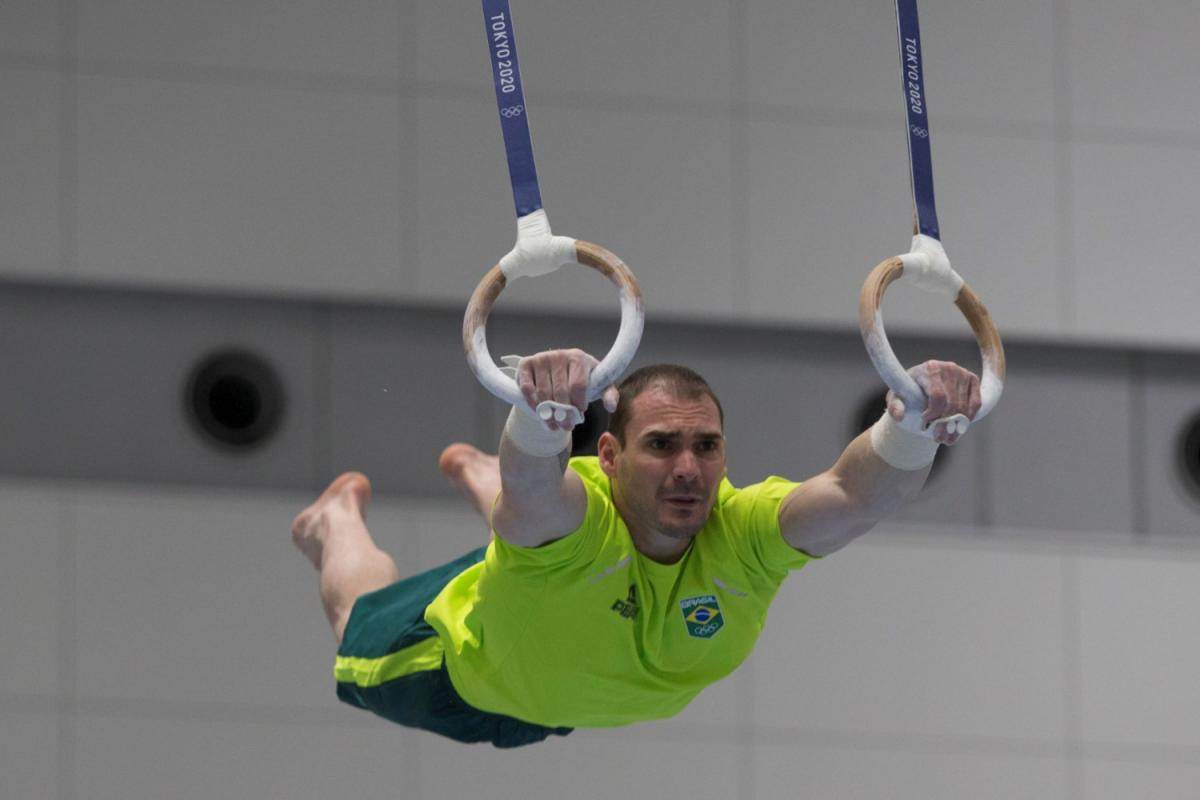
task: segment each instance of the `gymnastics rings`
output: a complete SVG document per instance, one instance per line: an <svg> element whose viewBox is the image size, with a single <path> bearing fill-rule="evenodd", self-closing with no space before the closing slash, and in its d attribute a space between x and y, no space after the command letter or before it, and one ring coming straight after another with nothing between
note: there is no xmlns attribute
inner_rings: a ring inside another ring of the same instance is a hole
<svg viewBox="0 0 1200 800"><path fill-rule="evenodd" d="M934 197L928 113L923 80L924 72L916 0L895 0L902 83L906 109L910 177L914 210L914 239L909 253L881 261L864 281L859 300L859 327L870 359L883 380L906 405L905 426L932 437L935 422L922 427L919 418L928 403L923 391L898 361L887 338L880 309L887 287L902 278L925 290L944 295L953 301L972 327L982 355L981 406L973 421L981 420L994 408L1000 397L1006 375L1005 355L997 328L982 301L952 268L941 242ZM948 429L964 434L971 420L958 413L944 420Z"/></svg>
<svg viewBox="0 0 1200 800"><path fill-rule="evenodd" d="M524 275L530 276L550 273L565 263L575 263L592 268L606 277L619 289L621 321L617 336L610 350L591 373L587 394L588 402L598 399L609 385L615 382L630 364L639 345L644 326L644 309L640 284L622 260L604 248L589 242L551 235L544 210L540 210L520 219L517 245L488 272L477 286L468 304L463 323L463 343L469 365L480 383L495 396L515 406L529 408L515 380L503 373L493 360L486 342L486 323L494 304L511 279ZM544 420L552 418L573 425L582 421L582 414L573 406L545 400L537 406L537 416Z"/></svg>
<svg viewBox="0 0 1200 800"><path fill-rule="evenodd" d="M873 269L864 283L859 297L859 327L870 359L883 380L904 403L909 414L922 412L927 404L924 393L896 357L885 332L881 309L882 300L888 287L898 280L907 277L920 288L948 295L973 329L982 356L981 395L982 404L973 421L979 421L995 407L1001 395L1006 374L1006 360L999 333L988 311L976 293L944 262L944 271L936 268L935 263L945 259L944 252L941 257L921 250L934 249L918 245L913 252L884 260Z"/></svg>
<svg viewBox="0 0 1200 800"><path fill-rule="evenodd" d="M485 30L491 58L497 110L503 136L518 225L517 244L481 279L468 304L463 323L463 344L470 367L481 384L495 396L543 420L553 419L573 426L582 421L582 413L573 406L546 400L531 410L517 384L493 362L486 342L486 323L493 306L510 279L548 274L571 262L593 268L611 280L620 291L621 323L615 342L590 375L586 401L596 400L625 371L636 353L645 323L641 288L627 266L611 252L594 244L552 234L543 205L534 161L527 106L519 67L514 26L508 0L482 0Z"/></svg>

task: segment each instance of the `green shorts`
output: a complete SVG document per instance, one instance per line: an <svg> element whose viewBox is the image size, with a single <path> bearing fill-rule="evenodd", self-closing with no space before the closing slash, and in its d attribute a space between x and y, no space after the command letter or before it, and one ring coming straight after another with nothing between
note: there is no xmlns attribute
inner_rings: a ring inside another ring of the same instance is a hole
<svg viewBox="0 0 1200 800"><path fill-rule="evenodd" d="M461 742L491 742L495 747L508 748L539 742L552 734L567 735L572 728L550 728L473 708L454 689L445 666L443 645L435 630L423 620L426 607L452 578L483 559L487 548L483 546L447 564L400 581L359 598L354 605L338 653L335 668L338 699L405 726L431 731Z"/></svg>

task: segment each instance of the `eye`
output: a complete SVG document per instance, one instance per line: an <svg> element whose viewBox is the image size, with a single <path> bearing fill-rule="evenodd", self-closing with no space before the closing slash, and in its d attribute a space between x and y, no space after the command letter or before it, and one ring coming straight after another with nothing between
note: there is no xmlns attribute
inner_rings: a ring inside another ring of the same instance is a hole
<svg viewBox="0 0 1200 800"><path fill-rule="evenodd" d="M669 441L664 438L653 438L647 441L650 449L655 450L665 450L669 445Z"/></svg>
<svg viewBox="0 0 1200 800"><path fill-rule="evenodd" d="M698 444L698 449L702 452L716 452L719 448L719 444L717 440L704 440Z"/></svg>

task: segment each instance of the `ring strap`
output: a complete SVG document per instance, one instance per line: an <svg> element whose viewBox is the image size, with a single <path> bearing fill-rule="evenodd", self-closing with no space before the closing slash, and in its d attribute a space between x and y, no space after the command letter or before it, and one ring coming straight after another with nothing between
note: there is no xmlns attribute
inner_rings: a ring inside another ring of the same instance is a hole
<svg viewBox="0 0 1200 800"><path fill-rule="evenodd" d="M922 234L940 240L940 235L935 204L927 104L925 95L923 55L921 47L916 0L896 0L896 8L902 83L906 107L911 186L914 202L914 234Z"/></svg>
<svg viewBox="0 0 1200 800"><path fill-rule="evenodd" d="M542 208L542 201L534 160L528 116L520 73L513 23L508 0L482 0L483 11L491 61L497 105L505 147L517 217L521 218Z"/></svg>

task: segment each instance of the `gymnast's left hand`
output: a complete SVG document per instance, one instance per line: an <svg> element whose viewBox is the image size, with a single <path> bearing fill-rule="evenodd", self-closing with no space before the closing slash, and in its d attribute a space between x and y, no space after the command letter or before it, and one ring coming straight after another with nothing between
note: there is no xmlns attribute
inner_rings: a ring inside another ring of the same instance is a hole
<svg viewBox="0 0 1200 800"><path fill-rule="evenodd" d="M970 371L952 362L930 360L910 369L909 373L927 397L927 405L921 417L922 424L927 426L931 421L962 413L970 420L974 419L982 404L979 377ZM906 412L905 403L890 390L887 396L887 411L897 422L904 418ZM948 432L946 423L938 423L933 429L933 437L939 444L954 445L962 434Z"/></svg>

